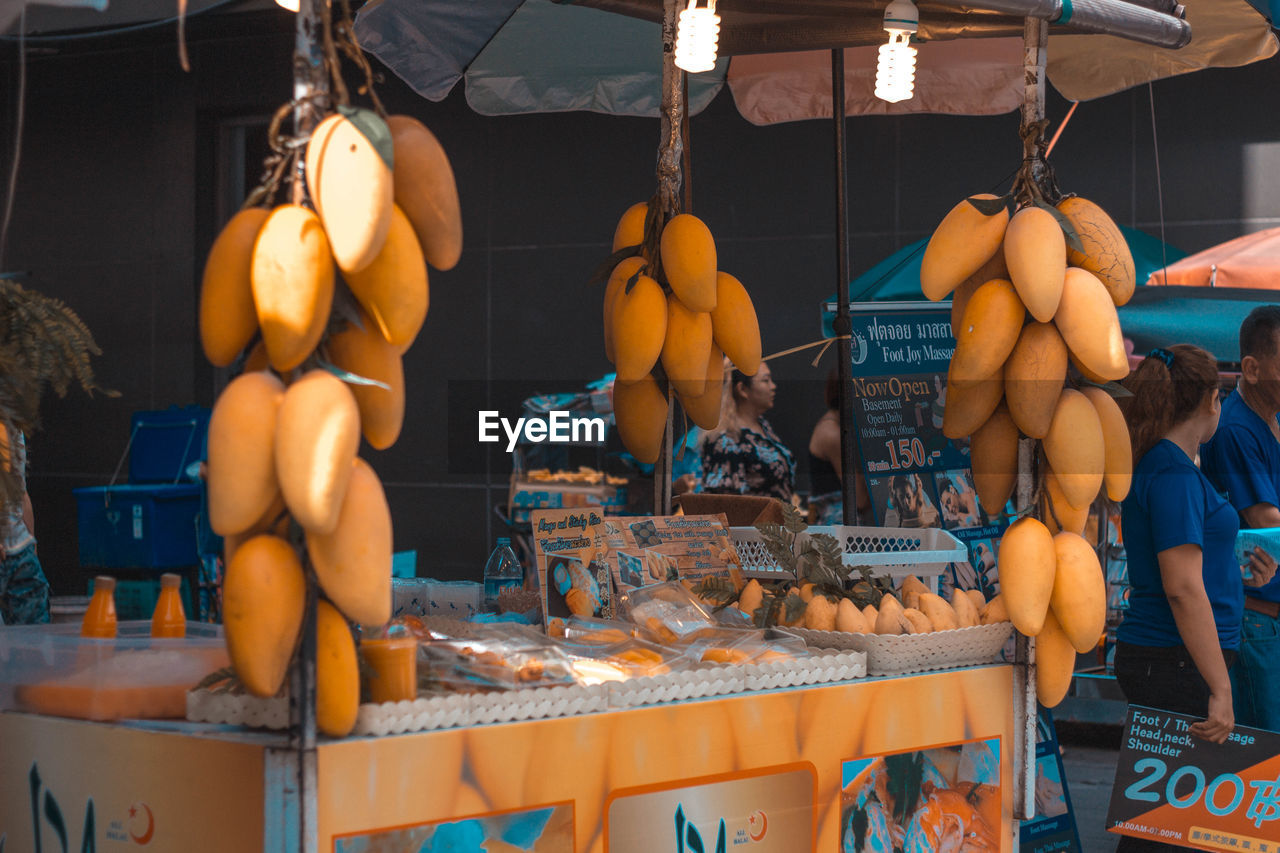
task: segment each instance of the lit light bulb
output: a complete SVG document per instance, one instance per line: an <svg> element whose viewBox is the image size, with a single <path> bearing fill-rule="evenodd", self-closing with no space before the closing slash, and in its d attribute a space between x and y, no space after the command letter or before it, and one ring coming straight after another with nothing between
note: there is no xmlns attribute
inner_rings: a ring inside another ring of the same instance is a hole
<svg viewBox="0 0 1280 853"><path fill-rule="evenodd" d="M879 47L875 92L875 96L890 103L895 103L912 98L913 92L917 49L910 45L910 36L918 30L918 11L910 0L893 0L886 9L884 16L884 28L889 34L888 43Z"/></svg>
<svg viewBox="0 0 1280 853"><path fill-rule="evenodd" d="M300 7L300 0L275 0L276 3L283 8L289 11L297 13Z"/></svg>
<svg viewBox="0 0 1280 853"><path fill-rule="evenodd" d="M708 0L708 6L697 7L698 0L689 0L689 6L679 14L674 59L674 65L690 74L713 70L717 57L717 47L720 19L715 12L715 0Z"/></svg>

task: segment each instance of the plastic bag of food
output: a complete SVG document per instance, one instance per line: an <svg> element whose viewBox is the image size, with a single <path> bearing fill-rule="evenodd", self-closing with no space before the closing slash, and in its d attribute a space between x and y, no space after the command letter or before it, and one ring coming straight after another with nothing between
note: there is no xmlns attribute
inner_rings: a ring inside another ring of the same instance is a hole
<svg viewBox="0 0 1280 853"><path fill-rule="evenodd" d="M719 629L717 621L695 596L681 582L673 581L639 588L631 592L628 598L629 611L628 615L632 622L641 628L649 638L663 644L687 643Z"/></svg>
<svg viewBox="0 0 1280 853"><path fill-rule="evenodd" d="M421 649L420 664L424 664L431 680L438 684L460 690L491 689L517 689L571 684L576 681L569 656L543 639L544 644L530 643L526 637L503 637L492 635L427 643Z"/></svg>
<svg viewBox="0 0 1280 853"><path fill-rule="evenodd" d="M633 638L637 631L636 626L630 622L619 620L610 620L590 617L574 616L566 620L564 626L564 639L571 642L601 645L609 645L627 641Z"/></svg>

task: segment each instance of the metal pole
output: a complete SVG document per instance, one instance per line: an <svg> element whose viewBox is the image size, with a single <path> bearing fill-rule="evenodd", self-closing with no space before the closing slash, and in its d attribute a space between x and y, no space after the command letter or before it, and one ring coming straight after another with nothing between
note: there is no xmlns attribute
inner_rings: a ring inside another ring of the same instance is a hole
<svg viewBox="0 0 1280 853"><path fill-rule="evenodd" d="M1035 816L1035 760L1037 712L1034 639L1020 634L1015 634L1014 684L1015 688L1014 719L1014 786L1015 790L1013 815L1016 820L1027 820ZM1022 110L1022 124L1024 128L1044 119L1045 111L1045 72L1048 23L1040 18L1026 18L1024 30L1025 89ZM1018 454L1017 507L1020 512L1029 507L1033 499L1035 441L1023 438L1019 443Z"/></svg>
<svg viewBox="0 0 1280 853"><path fill-rule="evenodd" d="M855 437L854 430L852 388L851 331L852 327L849 302L849 244L847 220L847 147L846 138L844 53L842 47L831 50L833 122L835 148L836 230L836 246L837 310L832 329L837 337L837 373L839 385L839 413L841 456L843 524L858 525L860 521L857 505Z"/></svg>
<svg viewBox="0 0 1280 853"><path fill-rule="evenodd" d="M290 675L290 718L291 746L296 759L297 786L295 807L298 820L297 838L287 838L289 849L305 853L316 853L318 846L316 724L316 617L317 591L315 577L308 568L306 606L299 654ZM302 0L296 17L295 46L293 58L294 103L294 136L301 139L311 132L328 102L329 85L323 49L324 20L328 12L326 0ZM305 194L304 158L298 156L295 165L292 197L295 203L301 202Z"/></svg>

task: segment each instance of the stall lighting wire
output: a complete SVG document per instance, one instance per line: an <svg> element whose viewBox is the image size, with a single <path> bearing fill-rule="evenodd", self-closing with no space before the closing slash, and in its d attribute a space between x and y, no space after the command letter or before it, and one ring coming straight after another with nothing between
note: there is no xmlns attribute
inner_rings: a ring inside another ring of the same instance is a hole
<svg viewBox="0 0 1280 853"><path fill-rule="evenodd" d="M177 15L162 19L147 21L113 28L73 33L32 36L21 33L17 36L0 36L0 41L15 42L24 41L35 44L41 44L80 41L146 30L180 22L184 17L188 19L244 2L246 0L217 0L219 1L195 12L190 12L185 15Z"/></svg>
<svg viewBox="0 0 1280 853"><path fill-rule="evenodd" d="M12 162L9 175L3 220L0 224L0 270L4 270L4 257L16 192L16 184L21 153L25 108L26 70L25 18L26 4L24 3L20 12L18 44L19 54L18 71L19 77L16 110L15 132Z"/></svg>
<svg viewBox="0 0 1280 853"><path fill-rule="evenodd" d="M1167 244L1165 238L1165 225L1159 152L1158 147L1158 136L1156 122L1156 114L1154 100L1154 91L1152 83L1148 82L1150 108L1152 124L1154 157L1156 173L1158 204L1159 209L1162 262L1161 272L1163 277L1163 282L1167 287L1167 269L1168 265L1167 252Z"/></svg>

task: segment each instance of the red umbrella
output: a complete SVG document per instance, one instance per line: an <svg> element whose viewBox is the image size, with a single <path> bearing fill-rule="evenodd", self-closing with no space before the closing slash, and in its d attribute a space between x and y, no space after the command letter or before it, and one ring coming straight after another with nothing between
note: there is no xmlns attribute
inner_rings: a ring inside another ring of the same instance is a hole
<svg viewBox="0 0 1280 853"><path fill-rule="evenodd" d="M1150 285L1172 285L1252 289L1280 289L1280 227L1242 236L1187 257L1165 268L1154 271L1146 282Z"/></svg>

